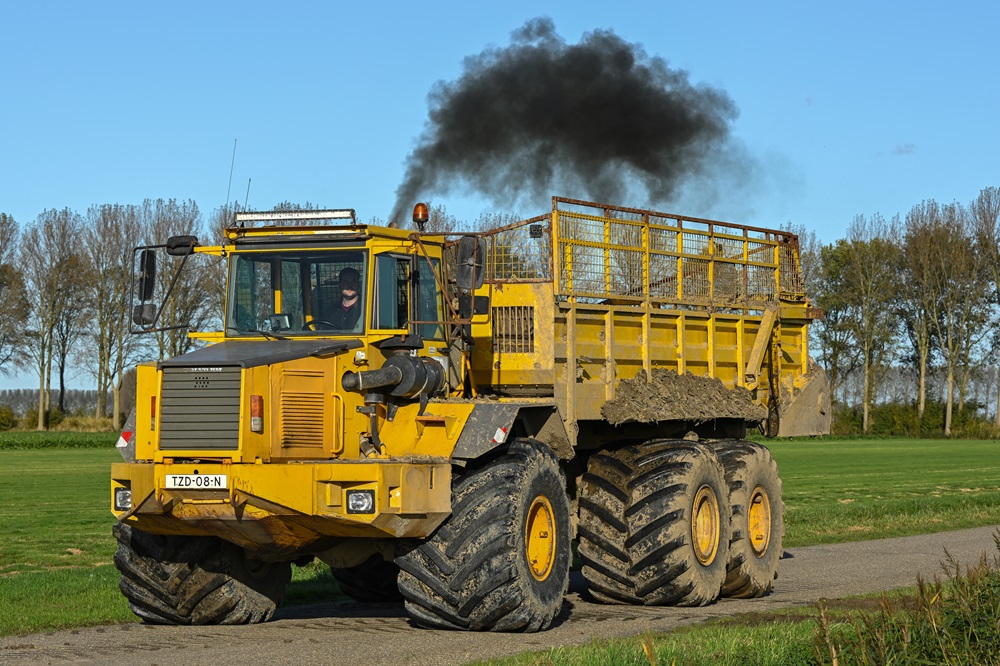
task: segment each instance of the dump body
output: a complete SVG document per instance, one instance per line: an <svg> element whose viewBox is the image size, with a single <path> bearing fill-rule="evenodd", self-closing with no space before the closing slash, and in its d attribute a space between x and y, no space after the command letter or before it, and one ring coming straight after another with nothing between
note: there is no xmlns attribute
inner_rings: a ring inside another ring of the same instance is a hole
<svg viewBox="0 0 1000 666"><path fill-rule="evenodd" d="M490 321L473 326L472 369L477 386L507 397L553 397L572 436L581 421L601 422L604 403L615 399L619 383L643 373L649 378L660 370L719 379L728 388L749 388L755 401L775 414L788 412L774 433L786 436L825 434L829 429L829 399L821 369L809 365L808 325L822 313L810 307L803 290L797 237L789 233L555 198L552 213L489 233ZM799 394L810 386L812 402L802 417L791 408Z"/></svg>

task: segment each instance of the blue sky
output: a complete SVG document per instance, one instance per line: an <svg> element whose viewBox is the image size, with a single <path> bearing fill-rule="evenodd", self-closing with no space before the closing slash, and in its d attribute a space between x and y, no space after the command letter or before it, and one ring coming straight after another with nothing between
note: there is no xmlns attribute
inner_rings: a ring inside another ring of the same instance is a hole
<svg viewBox="0 0 1000 666"><path fill-rule="evenodd" d="M548 15L568 42L595 28L609 29L690 73L692 80L725 89L741 110L732 132L758 159L760 188L723 195L708 208L675 212L714 216L764 227L791 221L815 229L824 241L837 238L855 213L903 213L924 198L967 201L985 186L1000 184L997 172L1000 50L994 33L1000 14L996 3L524 3L63 3L5 3L0 11L0 92L0 208L24 223L51 207L82 210L98 202L138 202L145 197L194 198L205 213L225 202L234 139L238 139L232 198L243 201L250 178L250 207L267 208L282 200L356 208L363 219L386 216L403 173L403 163L426 121L426 96L434 82L458 77L463 57L509 41L510 33L531 17ZM496 207L480 197L432 197L469 219Z"/></svg>
<svg viewBox="0 0 1000 666"><path fill-rule="evenodd" d="M674 212L715 217L758 226L777 226L789 221L815 230L824 242L840 237L855 213L903 214L922 199L969 201L985 186L998 185L1000 88L998 84L1000 4L983 2L692 3L522 2L499 3L265 3L249 2L97 3L5 2L0 8L0 209L26 224L47 208L69 207L82 212L97 202L139 203L145 197L193 198L205 214L225 203L234 138L238 140L231 198L243 201L250 178L249 207L267 208L283 200L357 209L361 219L387 215L407 157L427 120L427 93L436 82L454 80L461 72L463 57L509 43L510 33L535 16L550 16L562 37L572 43L593 29L608 29L690 74L691 80L726 90L741 110L732 132L756 158L760 173L753 191L724 192L709 205L667 207ZM462 218L497 209L479 196L431 197ZM526 216L544 212L543 207L516 211Z"/></svg>

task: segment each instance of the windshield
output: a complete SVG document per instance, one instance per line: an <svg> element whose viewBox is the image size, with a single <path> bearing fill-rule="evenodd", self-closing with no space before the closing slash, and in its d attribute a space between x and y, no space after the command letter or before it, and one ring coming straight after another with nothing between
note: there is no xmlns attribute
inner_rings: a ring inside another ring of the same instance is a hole
<svg viewBox="0 0 1000 666"><path fill-rule="evenodd" d="M244 253L231 255L226 326L228 335L292 334L356 335L364 332L364 309L367 280L365 252L359 250L327 251L321 252Z"/></svg>

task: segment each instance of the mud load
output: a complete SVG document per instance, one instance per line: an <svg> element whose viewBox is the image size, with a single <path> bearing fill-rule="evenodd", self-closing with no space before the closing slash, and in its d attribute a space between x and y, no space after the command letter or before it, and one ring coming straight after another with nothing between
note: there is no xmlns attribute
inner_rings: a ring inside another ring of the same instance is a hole
<svg viewBox="0 0 1000 666"><path fill-rule="evenodd" d="M721 596L760 597L773 589L782 550L783 506L777 466L766 446L747 440L746 433L819 434L829 429L829 393L822 370L809 360L808 326L819 314L803 294L796 237L787 233L651 211L555 198L551 212L488 232L451 236L358 224L352 210L240 213L219 246L206 246L190 235L134 250L133 331L148 334L180 323L159 321L172 285L192 254L214 254L229 265L222 331L190 333L207 347L137 367L136 409L118 445L124 461L111 466L111 498L121 590L135 613L148 622L174 624L254 623L268 620L282 600L293 568L318 559L330 568L344 594L365 602L399 602L420 627L526 632L548 628L562 609L575 540L592 597L605 603L692 606L712 603ZM418 230L428 217L425 204L413 210Z"/></svg>
<svg viewBox="0 0 1000 666"><path fill-rule="evenodd" d="M727 389L719 379L695 376L691 374L679 375L673 371L655 369L650 380L642 370L635 378L621 382L615 399L606 402L601 411L604 418L614 426L630 423L687 422L696 425L719 419L731 419L741 422L760 423L766 420L768 410L754 403L750 391L742 387Z"/></svg>

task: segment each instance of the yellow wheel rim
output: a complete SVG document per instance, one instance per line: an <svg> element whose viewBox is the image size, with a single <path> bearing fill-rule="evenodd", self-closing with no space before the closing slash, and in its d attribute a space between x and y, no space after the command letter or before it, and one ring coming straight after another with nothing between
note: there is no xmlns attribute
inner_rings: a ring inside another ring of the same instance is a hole
<svg viewBox="0 0 1000 666"><path fill-rule="evenodd" d="M556 548L556 537L553 508L547 498L540 495L533 500L528 510L525 533L526 554L530 572L535 579L541 581L548 577L554 565Z"/></svg>
<svg viewBox="0 0 1000 666"><path fill-rule="evenodd" d="M768 548L771 534L771 517L769 496L761 486L756 486L751 495L748 508L748 531L750 539L750 544L755 556L762 557Z"/></svg>
<svg viewBox="0 0 1000 666"><path fill-rule="evenodd" d="M720 532L720 523L719 502L713 489L709 486L703 485L698 490L693 500L691 526L694 551L699 562L703 565L708 566L714 561L718 551Z"/></svg>

